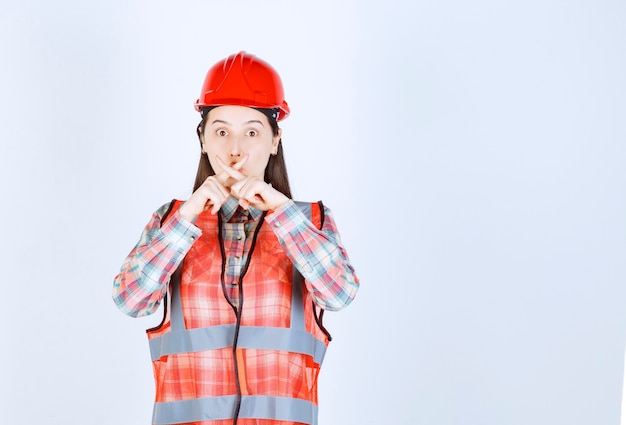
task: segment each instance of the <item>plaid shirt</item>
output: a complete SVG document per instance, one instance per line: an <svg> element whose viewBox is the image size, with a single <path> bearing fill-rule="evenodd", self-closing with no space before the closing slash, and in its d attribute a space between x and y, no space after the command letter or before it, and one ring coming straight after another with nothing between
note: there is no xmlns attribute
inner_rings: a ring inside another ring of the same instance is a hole
<svg viewBox="0 0 626 425"><path fill-rule="evenodd" d="M319 231L293 202L289 201L278 209L267 214L264 219L276 236L291 261L304 277L306 286L316 303L322 308L335 311L347 306L353 299L358 289L359 282L340 239L331 211L325 207L323 228ZM199 228L182 218L178 211L168 216L161 226L161 221L169 206L169 202L158 209L142 232L140 240L127 257L114 281L113 290L113 300L120 309L129 316L137 317L151 314L155 312L167 290L169 280L201 232ZM228 288L234 288L249 252L253 233L260 222L262 211L251 208L248 212L238 207L237 199L230 197L220 210L223 220L223 235L226 258L226 281ZM236 297L236 291L231 290L230 297Z"/></svg>

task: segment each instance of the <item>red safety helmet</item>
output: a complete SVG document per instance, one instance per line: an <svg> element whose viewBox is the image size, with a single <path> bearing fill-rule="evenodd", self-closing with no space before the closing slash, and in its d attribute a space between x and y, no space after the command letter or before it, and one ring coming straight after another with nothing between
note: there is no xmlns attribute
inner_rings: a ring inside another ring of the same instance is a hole
<svg viewBox="0 0 626 425"><path fill-rule="evenodd" d="M242 51L235 55L232 55L212 66L209 70L205 78L200 97L195 104L195 109L199 111L205 106L235 105L266 109L278 109L277 122L289 116L290 110L284 98L283 86L279 75L269 64L253 56Z"/></svg>

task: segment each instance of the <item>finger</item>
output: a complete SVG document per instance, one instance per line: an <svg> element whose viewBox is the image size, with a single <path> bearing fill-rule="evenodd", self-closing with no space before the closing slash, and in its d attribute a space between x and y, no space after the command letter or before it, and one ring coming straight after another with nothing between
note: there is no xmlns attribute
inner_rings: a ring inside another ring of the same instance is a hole
<svg viewBox="0 0 626 425"><path fill-rule="evenodd" d="M239 199L245 201L248 207L251 205L256 206L264 202L263 198L262 193L265 188L266 184L256 178L249 178L245 180L238 183L236 188Z"/></svg>
<svg viewBox="0 0 626 425"><path fill-rule="evenodd" d="M216 178L212 176L213 178L207 180L201 187L202 196L204 199L204 204L203 210L207 210L209 206L220 208L221 206L230 195L229 191L225 188L223 186Z"/></svg>
<svg viewBox="0 0 626 425"><path fill-rule="evenodd" d="M228 197L230 194L229 190L222 183L217 176L211 176L206 180L208 181L205 181L210 188L217 191L223 195L224 197Z"/></svg>
<svg viewBox="0 0 626 425"><path fill-rule="evenodd" d="M228 176L233 178L238 181L244 179L246 176L239 171L243 166L247 160L247 154L242 160L232 166L227 164L218 156L215 156L220 166Z"/></svg>
<svg viewBox="0 0 626 425"><path fill-rule="evenodd" d="M216 203L212 204L212 207L210 211L211 215L216 215L219 211L223 203Z"/></svg>
<svg viewBox="0 0 626 425"><path fill-rule="evenodd" d="M231 186L230 191L232 195L238 198L242 198L244 193L244 191L247 186L248 185L251 178L247 177L243 179L238 181Z"/></svg>
<svg viewBox="0 0 626 425"><path fill-rule="evenodd" d="M217 184L223 187L225 191L228 191L228 188L227 181L229 177L225 172L221 172L223 173L208 176L203 183L203 185L207 183L210 180L214 180L218 183Z"/></svg>
<svg viewBox="0 0 626 425"><path fill-rule="evenodd" d="M235 170L240 171L242 168L246 163L249 157L248 153L247 155L246 153L243 158L232 166Z"/></svg>
<svg viewBox="0 0 626 425"><path fill-rule="evenodd" d="M216 197L209 200L208 200L207 204L207 208L210 209L210 213L213 215L217 214L221 207L224 203L225 202L225 198L220 197Z"/></svg>
<svg viewBox="0 0 626 425"><path fill-rule="evenodd" d="M203 185L203 195L206 200L205 204L205 208L210 208L211 214L216 214L219 210L223 204L230 195L229 193L213 175L212 178L207 179Z"/></svg>

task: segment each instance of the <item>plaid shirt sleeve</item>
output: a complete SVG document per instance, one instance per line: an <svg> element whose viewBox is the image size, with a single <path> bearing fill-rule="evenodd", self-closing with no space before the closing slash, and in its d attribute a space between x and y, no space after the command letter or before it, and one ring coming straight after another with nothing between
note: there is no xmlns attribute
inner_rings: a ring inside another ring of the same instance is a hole
<svg viewBox="0 0 626 425"><path fill-rule="evenodd" d="M348 305L354 298L359 286L359 281L350 262L346 251L342 244L331 211L324 206L324 223L321 230L317 229L314 225L300 210L292 200L267 215L265 220L270 225L293 264L305 278L305 283L317 305L326 310L337 311Z"/></svg>
<svg viewBox="0 0 626 425"><path fill-rule="evenodd" d="M170 214L161 227L161 220L169 207L169 203L159 208L152 216L150 222L146 225L136 246L130 252L114 280L113 291L113 299L118 308L126 314L133 317L145 316L154 313L157 309L166 291L170 278L201 232L197 227L181 218L178 211Z"/></svg>

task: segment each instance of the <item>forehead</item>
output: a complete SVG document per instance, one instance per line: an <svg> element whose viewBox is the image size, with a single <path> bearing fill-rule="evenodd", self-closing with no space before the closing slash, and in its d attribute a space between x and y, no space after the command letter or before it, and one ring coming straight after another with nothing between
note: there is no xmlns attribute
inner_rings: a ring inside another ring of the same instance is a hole
<svg viewBox="0 0 626 425"><path fill-rule="evenodd" d="M240 125L245 125L254 122L259 122L265 126L269 124L266 116L258 110L249 107L228 105L226 106L220 106L213 109L208 113L207 122L210 125L217 121L223 124Z"/></svg>

